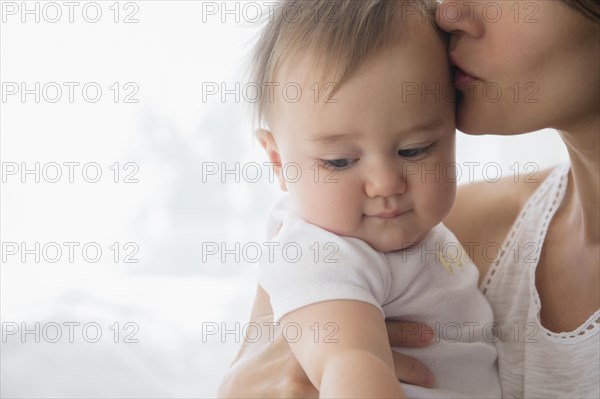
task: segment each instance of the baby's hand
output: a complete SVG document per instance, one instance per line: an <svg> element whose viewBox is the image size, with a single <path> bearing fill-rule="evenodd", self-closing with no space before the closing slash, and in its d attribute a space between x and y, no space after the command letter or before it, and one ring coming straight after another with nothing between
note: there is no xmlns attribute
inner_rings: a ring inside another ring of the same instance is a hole
<svg viewBox="0 0 600 399"><path fill-rule="evenodd" d="M390 321L386 320L386 326L391 347L421 347L426 346L432 343L434 338L434 331L422 324L402 321ZM418 360L395 351L392 351L396 377L402 382L425 387L430 388L435 385L435 378L431 371L422 363Z"/></svg>

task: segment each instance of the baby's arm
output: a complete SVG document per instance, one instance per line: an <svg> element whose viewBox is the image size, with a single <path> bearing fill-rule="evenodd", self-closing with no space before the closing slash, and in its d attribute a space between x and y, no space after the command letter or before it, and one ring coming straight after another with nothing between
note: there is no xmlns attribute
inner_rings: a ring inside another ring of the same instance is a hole
<svg viewBox="0 0 600 399"><path fill-rule="evenodd" d="M330 300L309 305L289 313L280 321L284 329L287 323L299 323L301 336L297 342L293 336L287 337L291 348L310 380L320 392L320 397L334 397L355 398L359 397L404 398L405 396L394 373L393 360L383 315L376 307L364 302L349 300Z"/></svg>

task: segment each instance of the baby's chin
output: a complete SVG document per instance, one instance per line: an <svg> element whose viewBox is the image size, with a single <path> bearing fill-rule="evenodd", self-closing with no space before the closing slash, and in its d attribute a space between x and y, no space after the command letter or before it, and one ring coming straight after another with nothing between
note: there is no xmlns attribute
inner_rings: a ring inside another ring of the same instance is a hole
<svg viewBox="0 0 600 399"><path fill-rule="evenodd" d="M398 251L410 248L421 241L422 239L421 235L415 234L414 237L380 237L374 240L365 240L363 237L362 239L374 249L380 252L389 252Z"/></svg>
<svg viewBox="0 0 600 399"><path fill-rule="evenodd" d="M402 250L409 248L417 244L424 239L429 231L409 231L397 229L389 229L387 228L381 229L380 234L375 236L371 231L367 234L367 231L345 231L342 229L333 228L324 224L319 224L309 220L309 222L318 226L321 228L339 236L356 238L363 241L377 251L382 252L390 252Z"/></svg>

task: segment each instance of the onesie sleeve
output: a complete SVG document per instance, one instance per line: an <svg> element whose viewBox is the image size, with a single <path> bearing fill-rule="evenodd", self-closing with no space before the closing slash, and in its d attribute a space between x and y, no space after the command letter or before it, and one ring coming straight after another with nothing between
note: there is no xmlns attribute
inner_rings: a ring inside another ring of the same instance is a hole
<svg viewBox="0 0 600 399"><path fill-rule="evenodd" d="M314 303L330 300L356 300L372 304L383 313L382 307L390 288L390 272L386 256L376 251L359 239L339 236L306 222L300 218L288 214L284 218L276 235L269 241L270 253L261 259L259 275L259 284L268 292L274 313L274 321L277 322L288 313Z"/></svg>

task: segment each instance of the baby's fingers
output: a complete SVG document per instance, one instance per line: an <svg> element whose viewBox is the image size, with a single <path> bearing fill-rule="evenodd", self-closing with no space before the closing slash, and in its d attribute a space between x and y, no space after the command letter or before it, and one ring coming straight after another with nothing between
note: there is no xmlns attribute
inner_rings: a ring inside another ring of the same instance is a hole
<svg viewBox="0 0 600 399"><path fill-rule="evenodd" d="M386 320L386 326L390 343L391 346L402 347L420 347L429 345L433 342L435 335L433 330L424 324L404 321Z"/></svg>
<svg viewBox="0 0 600 399"><path fill-rule="evenodd" d="M422 386L428 388L435 386L435 378L432 372L421 362L409 356L407 356L392 350L395 372L397 378L402 382Z"/></svg>

